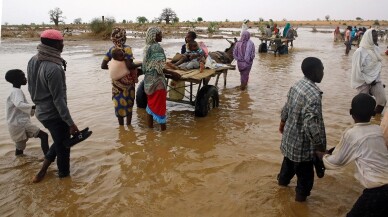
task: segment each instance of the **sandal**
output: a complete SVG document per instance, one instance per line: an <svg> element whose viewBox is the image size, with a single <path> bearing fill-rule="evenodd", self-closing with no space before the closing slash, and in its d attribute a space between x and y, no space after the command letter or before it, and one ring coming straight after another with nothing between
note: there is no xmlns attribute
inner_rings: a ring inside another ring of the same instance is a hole
<svg viewBox="0 0 388 217"><path fill-rule="evenodd" d="M83 141L89 137L92 133L93 132L88 130L90 129L88 127L71 136L70 138L63 141L63 145L67 148L70 148L76 144L77 144Z"/></svg>

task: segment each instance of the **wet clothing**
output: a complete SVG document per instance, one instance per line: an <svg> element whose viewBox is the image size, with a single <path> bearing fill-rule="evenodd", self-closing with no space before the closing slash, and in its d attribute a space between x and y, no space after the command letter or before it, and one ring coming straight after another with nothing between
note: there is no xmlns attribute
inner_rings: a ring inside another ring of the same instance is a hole
<svg viewBox="0 0 388 217"><path fill-rule="evenodd" d="M246 85L247 85L249 78L249 76L252 66L255 55L255 47L254 43L250 39L250 33L247 31L243 31L241 35L241 39L237 42L233 51L233 56L235 60L236 58L238 68L240 73L241 84Z"/></svg>
<svg viewBox="0 0 388 217"><path fill-rule="evenodd" d="M160 33L159 29L155 27L151 27L147 30L146 39L146 45L143 51L143 59L142 70L144 74L144 89L147 96L147 106L146 110L148 114L152 115L154 120L161 124L166 123L166 110L167 84L165 76L163 70L165 67L166 61L166 57L163 49L157 41L156 43L156 35Z"/></svg>
<svg viewBox="0 0 388 217"><path fill-rule="evenodd" d="M11 92L6 102L6 116L8 127L9 132L12 140L16 143L18 150L24 150L26 142L27 142L28 138L37 137L40 130L39 128L31 123L30 118L33 115L34 111L31 104L28 103L22 89L13 87Z"/></svg>
<svg viewBox="0 0 388 217"><path fill-rule="evenodd" d="M384 217L387 215L388 211L388 205L387 207L386 202L388 199L388 184L383 186L370 189L364 189L362 194L358 199L351 210L347 213L346 217Z"/></svg>

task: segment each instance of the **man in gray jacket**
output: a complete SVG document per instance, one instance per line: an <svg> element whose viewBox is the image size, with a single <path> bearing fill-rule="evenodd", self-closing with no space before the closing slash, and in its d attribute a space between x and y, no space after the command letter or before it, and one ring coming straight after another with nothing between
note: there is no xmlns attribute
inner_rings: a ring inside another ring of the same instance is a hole
<svg viewBox="0 0 388 217"><path fill-rule="evenodd" d="M53 139L53 143L45 157L42 168L34 178L33 181L35 183L39 182L43 179L50 164L57 158L58 176L61 178L69 176L70 172L70 148L63 146L63 141L70 138L70 135L73 135L79 131L72 119L67 105L66 86L65 78L66 62L61 57L61 53L64 47L62 34L59 31L50 29L41 33L41 44L38 45L38 53L30 59L27 70L28 78L28 87L32 100L36 105L36 117L50 132Z"/></svg>

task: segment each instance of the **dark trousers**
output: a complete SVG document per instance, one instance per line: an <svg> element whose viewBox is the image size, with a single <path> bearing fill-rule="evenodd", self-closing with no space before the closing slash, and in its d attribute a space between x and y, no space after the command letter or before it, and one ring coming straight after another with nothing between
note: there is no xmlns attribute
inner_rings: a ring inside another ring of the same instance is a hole
<svg viewBox="0 0 388 217"><path fill-rule="evenodd" d="M301 196L309 196L313 186L314 182L314 172L312 159L311 161L301 162L294 162L289 159L285 157L284 157L279 175L278 180L279 185L287 186L295 175L297 176L297 185L295 189L296 193Z"/></svg>
<svg viewBox="0 0 388 217"><path fill-rule="evenodd" d="M70 138L69 126L61 119L55 119L53 120L42 121L42 123L49 131L53 139L53 143L45 157L48 160L52 162L57 158L58 176L63 177L68 176L70 172L70 148L66 148L63 144L63 140Z"/></svg>
<svg viewBox="0 0 388 217"><path fill-rule="evenodd" d="M375 188L369 189L365 189L362 194L358 199L349 213L347 213L347 217L384 217L388 216L388 208L387 204L388 198L388 184L383 186Z"/></svg>

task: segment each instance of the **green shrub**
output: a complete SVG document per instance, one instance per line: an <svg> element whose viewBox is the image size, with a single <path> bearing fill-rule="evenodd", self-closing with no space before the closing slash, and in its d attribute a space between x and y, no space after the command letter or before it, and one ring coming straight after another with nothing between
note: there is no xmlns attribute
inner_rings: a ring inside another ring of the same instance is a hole
<svg viewBox="0 0 388 217"><path fill-rule="evenodd" d="M104 22L99 18L95 18L91 21L90 26L90 28L93 34L97 35L101 35L104 38L109 38L113 28L113 24L115 23L114 19L106 19L106 21Z"/></svg>

